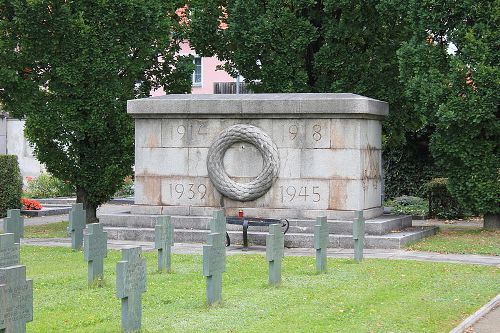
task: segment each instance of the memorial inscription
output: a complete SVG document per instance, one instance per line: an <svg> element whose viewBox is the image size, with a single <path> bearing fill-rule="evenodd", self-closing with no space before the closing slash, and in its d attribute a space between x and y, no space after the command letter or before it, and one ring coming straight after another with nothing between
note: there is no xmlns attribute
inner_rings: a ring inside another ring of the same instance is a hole
<svg viewBox="0 0 500 333"><path fill-rule="evenodd" d="M140 330L142 314L142 295L146 290L146 262L142 255L142 251L140 247L122 249L122 260L117 263L116 272L116 279L117 297L121 299L122 330L126 332L134 332Z"/></svg>
<svg viewBox="0 0 500 333"><path fill-rule="evenodd" d="M15 243L15 238L14 234L10 233L0 234L0 268L11 266L18 265L20 260L20 245L17 243Z"/></svg>
<svg viewBox="0 0 500 333"><path fill-rule="evenodd" d="M314 218L323 210L329 219L347 219L355 210L363 209L367 218L379 216L383 211L380 201L381 149L381 122L388 112L387 103L353 94L255 94L236 96L199 96L171 95L159 98L128 101L128 111L136 120L136 204L156 206L206 207L217 208L222 204L230 215L241 208L261 208L247 213L273 217L277 211L288 218ZM166 163L173 160L178 163Z"/></svg>
<svg viewBox="0 0 500 333"><path fill-rule="evenodd" d="M33 284L32 280L26 280L26 266L17 265L0 269L0 331L7 333L21 333L26 331L26 322L33 321Z"/></svg>

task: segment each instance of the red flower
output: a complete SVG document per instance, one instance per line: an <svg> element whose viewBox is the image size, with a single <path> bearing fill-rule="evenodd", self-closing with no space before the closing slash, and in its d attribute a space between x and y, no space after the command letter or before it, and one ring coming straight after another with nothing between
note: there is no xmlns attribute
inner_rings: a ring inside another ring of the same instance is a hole
<svg viewBox="0 0 500 333"><path fill-rule="evenodd" d="M40 210L43 208L41 204L37 201L32 199L21 198L21 202L23 205L23 209L28 210Z"/></svg>

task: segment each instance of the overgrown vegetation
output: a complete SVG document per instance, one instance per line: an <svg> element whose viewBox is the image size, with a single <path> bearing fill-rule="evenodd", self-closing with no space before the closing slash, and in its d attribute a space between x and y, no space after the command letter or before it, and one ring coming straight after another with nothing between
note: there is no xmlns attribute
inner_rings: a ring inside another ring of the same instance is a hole
<svg viewBox="0 0 500 333"><path fill-rule="evenodd" d="M49 198L60 197L75 196L75 186L66 181L64 181L48 173L42 173L37 177L28 179L26 189L24 193L25 196L31 198Z"/></svg>
<svg viewBox="0 0 500 333"><path fill-rule="evenodd" d="M394 199L386 201L385 205L392 207L391 213L396 214L406 215L410 215L427 216L429 211L429 205L427 200L419 197L407 196L402 196Z"/></svg>
<svg viewBox="0 0 500 333"><path fill-rule="evenodd" d="M22 179L18 163L17 156L13 155L0 155L0 218L5 217L8 209L21 209Z"/></svg>
<svg viewBox="0 0 500 333"><path fill-rule="evenodd" d="M432 217L436 217L442 219L452 219L464 217L465 213L455 198L451 194L448 188L448 179L444 178L434 178L426 184L426 188L429 200L429 215Z"/></svg>
<svg viewBox="0 0 500 333"><path fill-rule="evenodd" d="M202 258L196 255L173 255L173 274L157 274L156 269L157 260L155 252L147 252L147 290L142 299L142 327L145 332L356 332L448 332L498 293L499 268L476 265L459 265L410 261L384 260L365 260L361 265L346 259L328 259L329 270L327 274L315 275L314 257L285 257L283 264L283 285L278 288L268 288L267 283L267 263L263 255L229 255L223 281L223 304L209 309L205 304L205 282L201 273ZM120 258L120 252L110 250L105 262L103 288L87 288L87 266L80 252L74 252L66 248L50 248L22 246L21 263L27 266L27 276L34 279L34 321L27 324L27 330L34 332L120 332L120 300L116 298L115 275L116 263Z"/></svg>

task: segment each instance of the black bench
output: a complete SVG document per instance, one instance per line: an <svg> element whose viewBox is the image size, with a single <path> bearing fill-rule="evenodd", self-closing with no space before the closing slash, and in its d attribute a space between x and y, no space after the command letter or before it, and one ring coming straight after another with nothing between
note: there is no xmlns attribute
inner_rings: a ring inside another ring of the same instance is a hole
<svg viewBox="0 0 500 333"><path fill-rule="evenodd" d="M249 226L268 226L272 224L281 224L285 235L289 228L289 221L286 219L280 219L282 220L276 219L261 218L243 217L226 217L226 224L241 225L243 226L243 246L248 248L248 244L247 231ZM230 246L230 240L229 235L226 231L226 246Z"/></svg>

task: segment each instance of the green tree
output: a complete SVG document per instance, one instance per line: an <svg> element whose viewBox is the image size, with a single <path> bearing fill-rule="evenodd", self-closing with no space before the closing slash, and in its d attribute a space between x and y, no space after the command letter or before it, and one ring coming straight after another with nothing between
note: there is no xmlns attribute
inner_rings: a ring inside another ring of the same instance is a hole
<svg viewBox="0 0 500 333"><path fill-rule="evenodd" d="M407 104L399 79L397 51L401 45L411 34L406 22L400 18L398 0L365 1L361 0L328 0L324 1L306 0L189 0L189 38L192 45L200 54L207 56L215 55L225 62L224 69L233 75L241 73L256 92L351 92L390 102L391 111L386 124L390 129L387 133L389 142L404 142L404 133L421 126L420 119L406 112Z"/></svg>
<svg viewBox="0 0 500 333"><path fill-rule="evenodd" d="M96 208L110 197L121 185L125 176L131 174L133 161L133 121L126 113L126 100L148 95L152 88L163 87L166 92L186 92L190 90L190 75L193 69L191 59L174 56L178 46L178 18L175 13L176 1L150 0L80 0L76 1L56 0L0 0L0 99L11 115L25 118L25 134L33 145L36 156L52 174L75 185L77 192L77 201L83 203L87 213L87 222L96 221Z"/></svg>
<svg viewBox="0 0 500 333"><path fill-rule="evenodd" d="M485 227L500 228L500 159L499 154L500 132L498 89L500 82L499 60L500 56L498 51L500 38L498 30L500 18L500 1L481 0L477 1L415 1L407 2L415 35L399 50L401 74L407 96L413 100L416 113L428 118L435 127L431 140L431 151L441 171L449 180L449 189L463 207L473 212L485 215Z"/></svg>

